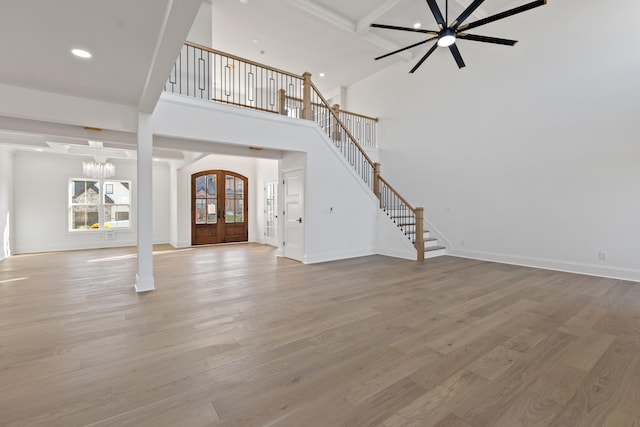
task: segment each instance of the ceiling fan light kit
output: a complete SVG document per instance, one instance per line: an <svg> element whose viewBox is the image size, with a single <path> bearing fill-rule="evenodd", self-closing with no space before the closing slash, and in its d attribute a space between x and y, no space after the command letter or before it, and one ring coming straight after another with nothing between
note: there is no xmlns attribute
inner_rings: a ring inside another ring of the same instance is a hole
<svg viewBox="0 0 640 427"><path fill-rule="evenodd" d="M438 31L407 27L403 27L372 23L370 27L420 33L432 36L424 40L375 58L378 60L430 42L437 41L409 72L413 74L438 47L448 47L459 68L466 66L456 45L458 39L510 46L514 46L518 42L514 40L478 35L463 32L498 20L503 19L546 4L548 0L537 0L467 24L463 24L485 0L474 0L457 18L447 25L448 19L448 0L446 0L446 19L442 14L436 0L426 0L429 7L440 29Z"/></svg>

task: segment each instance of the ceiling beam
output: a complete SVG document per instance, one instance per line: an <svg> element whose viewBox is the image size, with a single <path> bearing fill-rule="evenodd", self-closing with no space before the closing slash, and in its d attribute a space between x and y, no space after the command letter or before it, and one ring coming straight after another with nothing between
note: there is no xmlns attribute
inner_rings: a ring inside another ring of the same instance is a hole
<svg viewBox="0 0 640 427"><path fill-rule="evenodd" d="M388 12L395 7L399 6L402 3L406 2L406 0L388 0L367 14L361 19L360 19L356 25L356 32L361 33L367 31L371 23L377 20Z"/></svg>
<svg viewBox="0 0 640 427"><path fill-rule="evenodd" d="M325 8L310 0L289 0L288 2L292 5L335 26L336 27L352 34L356 32L356 24L348 19Z"/></svg>
<svg viewBox="0 0 640 427"><path fill-rule="evenodd" d="M476 18L477 19L482 19L488 16L488 14L482 7L478 7L471 15L471 16ZM466 1L458 0L453 0L465 9L471 4L472 0L464 0Z"/></svg>

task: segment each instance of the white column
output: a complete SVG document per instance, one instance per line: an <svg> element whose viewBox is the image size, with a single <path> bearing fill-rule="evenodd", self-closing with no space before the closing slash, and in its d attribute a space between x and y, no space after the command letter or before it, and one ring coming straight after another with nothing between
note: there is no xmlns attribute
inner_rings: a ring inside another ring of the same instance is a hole
<svg viewBox="0 0 640 427"><path fill-rule="evenodd" d="M138 113L138 123L137 180L137 251L138 269L135 288L137 292L143 292L155 290L153 271L153 238L152 215L152 189L153 183L152 178L153 160L152 156L153 142L153 135L151 123L151 115L143 113Z"/></svg>

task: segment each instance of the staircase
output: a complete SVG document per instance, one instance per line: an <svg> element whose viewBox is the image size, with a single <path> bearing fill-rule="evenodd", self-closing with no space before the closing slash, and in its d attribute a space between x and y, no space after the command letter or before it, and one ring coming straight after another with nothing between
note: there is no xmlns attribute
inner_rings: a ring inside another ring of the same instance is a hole
<svg viewBox="0 0 640 427"><path fill-rule="evenodd" d="M424 228L423 208L414 208L380 175L380 164L372 161L361 146L371 138L378 119L350 113L358 118L355 122L371 119L355 132L360 138L354 137L350 120L337 106L331 107L312 82L310 73L299 75L279 70L200 45L186 42L165 85L165 91L261 111L314 121L328 137L346 162L380 201L380 210L396 225L399 235L407 238L416 251L416 259L420 261L446 254L446 248L439 244L437 237ZM346 116L349 127L343 120Z"/></svg>
<svg viewBox="0 0 640 427"><path fill-rule="evenodd" d="M391 208L387 209L381 208L382 211L388 216L390 220L394 222L399 229L416 248L417 252L421 249L416 245L416 240L421 240L416 238L417 226L415 216L407 215L404 209L395 209ZM422 232L422 239L423 259L427 259L441 256L446 254L446 247L439 244L439 239L433 235L432 231L423 229Z"/></svg>

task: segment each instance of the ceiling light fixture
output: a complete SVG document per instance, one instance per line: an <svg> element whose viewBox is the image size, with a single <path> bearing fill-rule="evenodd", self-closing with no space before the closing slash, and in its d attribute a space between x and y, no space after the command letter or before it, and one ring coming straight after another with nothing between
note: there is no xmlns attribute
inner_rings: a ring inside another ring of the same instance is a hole
<svg viewBox="0 0 640 427"><path fill-rule="evenodd" d="M448 28L443 31L440 34L437 42L438 46L443 47L448 47L452 45L456 42L456 32L450 28Z"/></svg>
<svg viewBox="0 0 640 427"><path fill-rule="evenodd" d="M74 48L75 49L71 49L71 53L76 56L82 58L91 58L92 56L92 54L86 50Z"/></svg>
<svg viewBox="0 0 640 427"><path fill-rule="evenodd" d="M319 73L319 77L325 77L325 73Z"/></svg>
<svg viewBox="0 0 640 427"><path fill-rule="evenodd" d="M108 162L100 162L95 160L88 162L83 162L83 176L96 179L103 179L113 177L115 174L115 167L112 163Z"/></svg>
<svg viewBox="0 0 640 427"><path fill-rule="evenodd" d="M420 22L416 22L413 26L414 29L418 29L421 28L421 24Z"/></svg>

